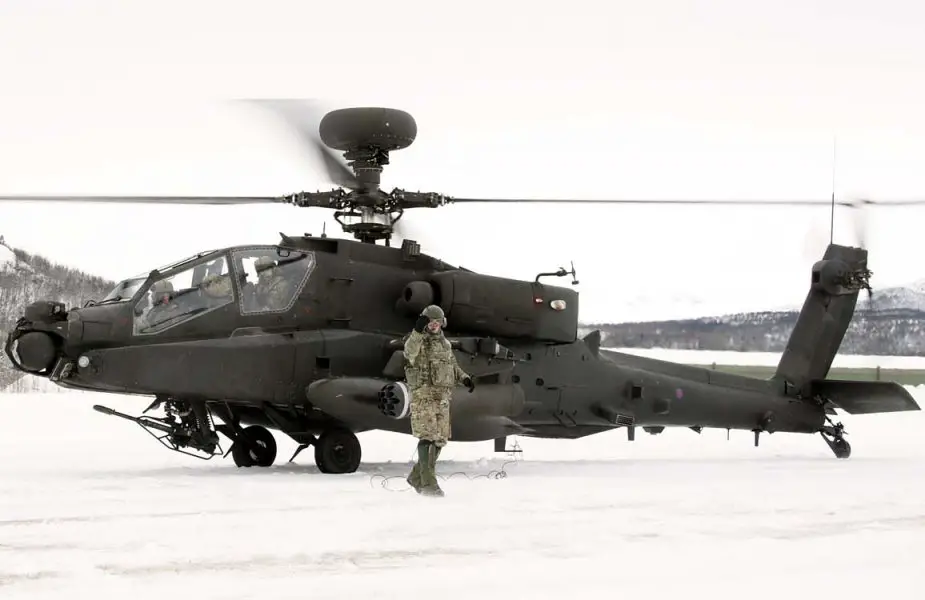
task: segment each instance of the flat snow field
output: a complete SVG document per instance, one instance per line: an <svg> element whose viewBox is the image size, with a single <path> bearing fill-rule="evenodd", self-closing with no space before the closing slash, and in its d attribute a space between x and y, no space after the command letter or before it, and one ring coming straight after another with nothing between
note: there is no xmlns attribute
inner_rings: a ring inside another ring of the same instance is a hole
<svg viewBox="0 0 925 600"><path fill-rule="evenodd" d="M0 394L0 593L2 600L57 598L334 599L371 598L488 599L616 597L734 599L860 598L923 599L925 587L925 423L922 413L844 418L855 456L846 461L835 460L819 436L773 434L755 449L749 432L705 431L702 435L680 428L653 437L639 430L632 444L621 431L573 441L514 438L524 452L515 458L492 454L492 443L450 444L439 462L446 498L417 497L403 481L415 447L413 438L378 432L360 434L365 456L359 473L340 476L318 474L309 448L292 464L286 464L295 444L280 435L278 465L268 469L236 469L230 458L202 461L168 451L132 423L92 411L95 402L138 415L147 399L82 393ZM922 403L925 390L912 390ZM503 468L506 478L491 477Z"/></svg>

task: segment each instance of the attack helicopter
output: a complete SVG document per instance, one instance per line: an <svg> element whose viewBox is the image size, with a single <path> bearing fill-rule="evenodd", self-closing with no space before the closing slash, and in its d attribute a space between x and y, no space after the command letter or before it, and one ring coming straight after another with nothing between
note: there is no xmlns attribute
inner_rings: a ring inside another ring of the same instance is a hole
<svg viewBox="0 0 925 600"><path fill-rule="evenodd" d="M472 376L476 388L455 391L451 405L452 439L458 442L494 441L494 451L505 451L508 436L573 439L623 427L633 441L637 426L654 435L668 427L733 429L753 431L756 447L762 432L820 434L838 459L851 456L843 425L832 420L837 408L854 415L920 409L910 394L898 383L831 380L826 377L863 291L871 292L867 250L830 242L821 259L812 266L804 304L773 376L765 380L616 352L602 351L599 330L579 337L577 290L542 280L568 276L577 285L574 265L520 280L470 271L425 253L413 239L391 246L396 224L407 210L459 203L540 202L546 203L829 204L828 200L785 201L496 199L451 197L438 193L380 189L380 176L392 153L408 147L417 138L417 124L409 112L381 107L343 108L326 113L315 131L298 118L298 104L267 102L321 158L335 190L262 197L64 196L1 196L0 200L214 204L281 203L334 210L335 220L355 239L280 233L279 243L228 247L200 253L118 283L106 297L74 308L52 299L30 303L6 339L3 350L16 369L71 389L154 397L139 417L96 405L95 410L135 422L171 450L206 459L230 454L238 467L269 467L277 460L276 430L299 445L293 457L311 446L319 472L332 474L356 472L363 458L358 433L379 430L410 434L410 393L404 381L403 339L425 306L437 303L449 318L446 330L460 365ZM231 442L223 451L219 433Z"/></svg>

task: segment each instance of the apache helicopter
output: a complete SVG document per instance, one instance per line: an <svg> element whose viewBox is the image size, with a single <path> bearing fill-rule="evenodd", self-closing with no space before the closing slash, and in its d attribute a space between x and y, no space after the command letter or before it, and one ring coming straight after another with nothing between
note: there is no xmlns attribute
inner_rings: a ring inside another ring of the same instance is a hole
<svg viewBox="0 0 925 600"><path fill-rule="evenodd" d="M756 447L761 432L819 433L838 459L851 455L843 425L832 420L836 407L854 415L920 409L908 392L898 383L831 380L826 377L854 312L860 289L871 293L866 249L830 243L821 259L812 266L806 299L773 377L764 380L600 349L600 331L578 338L578 292L540 281L545 277L576 277L574 266L520 280L472 272L423 253L418 243L406 238L398 248L389 245L396 223L407 209L480 202L577 202L573 200L510 200L449 197L441 194L379 189L380 175L392 152L408 147L418 135L413 116L395 108L347 108L326 113L316 131L287 118L313 150L319 152L336 190L271 197L120 197L2 196L7 201L156 202L208 204L279 203L331 209L350 239L282 234L278 244L237 246L205 252L120 282L105 298L72 308L53 300L30 303L5 342L4 351L16 368L68 388L155 397L138 418L98 405L93 409L138 423L169 449L206 459L230 453L238 467L272 466L278 454L273 428L297 442L297 453L313 445L315 462L322 473L351 473L362 463L358 432L381 430L410 434L410 393L404 381L403 339L425 306L437 303L449 318L446 333L463 368L472 376L476 388L454 392L451 408L452 441L494 441L494 451L505 451L508 435L573 439L623 427L632 441L637 426L654 435L670 427L752 430ZM828 199L790 202L705 200L700 204L828 204ZM582 200L602 203L651 202L643 200ZM224 453L218 433L232 441ZM145 414L163 408L163 418ZM343 152L347 165L332 150Z"/></svg>

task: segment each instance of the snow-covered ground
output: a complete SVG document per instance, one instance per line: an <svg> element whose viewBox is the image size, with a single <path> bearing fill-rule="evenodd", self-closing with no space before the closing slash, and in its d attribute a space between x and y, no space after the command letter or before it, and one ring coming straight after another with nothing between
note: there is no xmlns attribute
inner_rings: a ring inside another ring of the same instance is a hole
<svg viewBox="0 0 925 600"><path fill-rule="evenodd" d="M270 469L236 469L230 459L206 462L168 452L135 425L92 411L94 402L138 414L146 399L82 393L0 395L0 598L7 600L58 598L336 599L359 598L517 599L594 597L748 599L872 598L921 599L925 585L925 423L922 413L844 418L855 456L844 462L834 458L819 436L772 435L753 448L751 433L716 431L669 430L655 437L639 431L633 443L620 431L575 441L514 438L524 452L515 458L493 454L491 442L449 445L437 468L448 496L442 499L418 498L404 483L415 443L409 437L379 432L360 434L365 456L360 472L343 476L319 475L308 450L286 465L295 444L280 435L278 464ZM925 387L912 392L925 403Z"/></svg>

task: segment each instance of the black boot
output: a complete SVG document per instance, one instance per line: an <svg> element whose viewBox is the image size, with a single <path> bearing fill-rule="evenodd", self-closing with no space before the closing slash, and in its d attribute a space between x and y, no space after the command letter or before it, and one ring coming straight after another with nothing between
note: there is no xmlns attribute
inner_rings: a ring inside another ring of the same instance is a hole
<svg viewBox="0 0 925 600"><path fill-rule="evenodd" d="M420 492L425 495L438 496L444 496L444 492L439 486L436 475L435 468L436 461L441 449L434 442L429 442L425 451L425 458L420 459L422 463L421 470L421 478L422 488Z"/></svg>
<svg viewBox="0 0 925 600"><path fill-rule="evenodd" d="M421 468L422 464L421 453L421 448L429 443L425 440L419 440L417 446L418 458L413 467L410 474L406 479L407 483L418 493L421 493Z"/></svg>

